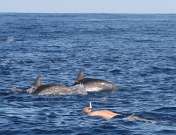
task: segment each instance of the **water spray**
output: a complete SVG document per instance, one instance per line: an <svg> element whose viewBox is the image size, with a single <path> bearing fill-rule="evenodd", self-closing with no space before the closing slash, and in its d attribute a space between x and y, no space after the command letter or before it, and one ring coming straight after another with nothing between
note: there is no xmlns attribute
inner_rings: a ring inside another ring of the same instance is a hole
<svg viewBox="0 0 176 135"><path fill-rule="evenodd" d="M92 108L92 104L90 100L89 104L89 108L93 109Z"/></svg>

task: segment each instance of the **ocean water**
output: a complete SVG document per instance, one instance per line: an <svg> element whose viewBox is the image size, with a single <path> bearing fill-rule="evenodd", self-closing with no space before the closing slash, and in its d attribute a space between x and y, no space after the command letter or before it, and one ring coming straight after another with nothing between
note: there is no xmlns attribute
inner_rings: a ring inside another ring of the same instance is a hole
<svg viewBox="0 0 176 135"><path fill-rule="evenodd" d="M96 134L113 135L176 135L176 33L176 15L164 15L156 14L152 15L122 14L5 14L1 13L0 16L0 135L57 135L61 134L76 135L92 135ZM15 93L10 90L15 86L20 87L29 87L38 74L44 75L44 83L61 83L69 86L73 84L79 70L83 70L88 77L103 79L113 82L118 86L118 90L113 92L91 93L85 96L76 95L66 96L56 96L52 97L46 96L35 96L23 93ZM90 100L95 110L105 108L120 113L135 114L148 119L155 121L155 123L148 123L136 121L131 122L118 118L107 121L97 118L89 117L82 113L83 107L87 106Z"/></svg>

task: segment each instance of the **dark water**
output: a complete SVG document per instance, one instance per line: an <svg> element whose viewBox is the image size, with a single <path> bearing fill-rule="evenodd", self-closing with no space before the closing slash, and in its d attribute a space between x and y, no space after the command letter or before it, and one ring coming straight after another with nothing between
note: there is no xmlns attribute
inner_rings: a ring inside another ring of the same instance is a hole
<svg viewBox="0 0 176 135"><path fill-rule="evenodd" d="M0 14L0 135L51 135L68 134L79 135L83 134L92 135L96 134L143 135L176 135L176 34L176 15L142 15L81 14ZM44 83L60 83L68 85L73 84L76 74L82 68L88 76L108 80L116 83L119 87L119 91L108 93L93 93L86 96L67 96L49 97L35 96L24 94L13 93L9 90L15 85L21 87L25 87L30 86L34 79L38 74L42 74L45 78ZM87 116L82 113L82 108L86 106L90 100L95 108L106 108L117 112L126 113L133 113L155 121L157 123L130 122L119 119L115 119L107 121L97 118L92 118Z"/></svg>

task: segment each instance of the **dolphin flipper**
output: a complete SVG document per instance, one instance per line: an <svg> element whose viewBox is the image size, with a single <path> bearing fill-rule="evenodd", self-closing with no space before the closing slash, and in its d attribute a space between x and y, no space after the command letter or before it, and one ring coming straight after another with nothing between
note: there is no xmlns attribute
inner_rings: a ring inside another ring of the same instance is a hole
<svg viewBox="0 0 176 135"><path fill-rule="evenodd" d="M24 90L16 87L17 86L12 86L11 91L16 93L20 93L25 91Z"/></svg>

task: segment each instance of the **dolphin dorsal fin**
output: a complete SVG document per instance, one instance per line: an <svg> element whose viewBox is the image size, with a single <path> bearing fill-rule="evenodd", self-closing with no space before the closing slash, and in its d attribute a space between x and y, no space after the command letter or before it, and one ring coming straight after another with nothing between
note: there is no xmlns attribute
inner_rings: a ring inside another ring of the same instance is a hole
<svg viewBox="0 0 176 135"><path fill-rule="evenodd" d="M34 86L37 88L38 87L42 85L42 76L40 75L38 75L33 85Z"/></svg>
<svg viewBox="0 0 176 135"><path fill-rule="evenodd" d="M76 79L75 82L79 82L85 78L85 76L83 72L81 70L78 74Z"/></svg>

